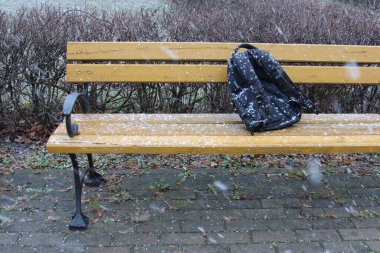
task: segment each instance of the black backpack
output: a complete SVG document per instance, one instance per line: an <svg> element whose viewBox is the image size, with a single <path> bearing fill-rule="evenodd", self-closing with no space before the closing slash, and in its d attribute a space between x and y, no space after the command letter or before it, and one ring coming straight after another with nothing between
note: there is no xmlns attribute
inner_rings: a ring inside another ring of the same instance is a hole
<svg viewBox="0 0 380 253"><path fill-rule="evenodd" d="M313 103L290 79L276 60L267 52L259 49L249 44L241 44L235 48L232 57L228 62L228 66L227 70L228 76L228 92L239 115L252 135L256 132L282 129L291 125L297 122L301 119L301 112L302 108L314 113L318 114L320 111ZM237 53L239 48L249 49L239 53Z"/></svg>

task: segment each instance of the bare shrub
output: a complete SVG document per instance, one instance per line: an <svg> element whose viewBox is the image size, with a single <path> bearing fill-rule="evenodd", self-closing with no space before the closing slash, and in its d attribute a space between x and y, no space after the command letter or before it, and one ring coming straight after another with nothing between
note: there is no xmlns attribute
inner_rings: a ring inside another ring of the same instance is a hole
<svg viewBox="0 0 380 253"><path fill-rule="evenodd" d="M14 16L0 12L0 115L4 120L0 121L0 134L15 136L35 126L44 126L51 130L60 120L63 97L77 88L65 82L66 48L67 41L209 41L234 42L307 43L380 45L380 25L378 15L370 10L339 3L324 4L319 1L299 0L221 0L209 1L186 0L173 2L169 9L143 9L139 11L121 10L113 12L90 10L66 10L47 5L31 9L20 9ZM96 112L231 112L233 108L228 97L225 85L211 84L178 85L170 84L100 84L90 86L89 90L91 110ZM378 112L380 104L378 87L356 86L338 87L308 86L303 88L322 108L324 112Z"/></svg>

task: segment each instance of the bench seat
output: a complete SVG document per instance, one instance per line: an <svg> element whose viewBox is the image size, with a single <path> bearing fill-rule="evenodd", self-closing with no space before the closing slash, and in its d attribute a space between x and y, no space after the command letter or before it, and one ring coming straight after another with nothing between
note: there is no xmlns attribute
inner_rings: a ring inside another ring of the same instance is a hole
<svg viewBox="0 0 380 253"><path fill-rule="evenodd" d="M380 114L322 114L318 115L304 114L301 121L293 126L282 130L257 133L252 137L242 123L238 115L234 114L74 114L72 120L80 125L79 135L68 139L64 122L59 126L47 144L48 151L52 153L64 153L69 151L73 153L114 153L185 154L248 154L279 153L283 154L296 153L306 154L311 153L361 153L380 152Z"/></svg>

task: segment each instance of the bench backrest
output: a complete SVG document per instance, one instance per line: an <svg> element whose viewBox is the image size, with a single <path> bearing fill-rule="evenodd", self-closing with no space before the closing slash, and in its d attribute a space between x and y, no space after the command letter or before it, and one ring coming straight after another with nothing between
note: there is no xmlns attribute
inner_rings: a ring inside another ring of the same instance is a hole
<svg viewBox="0 0 380 253"><path fill-rule="evenodd" d="M226 62L230 57L237 43L170 42L69 42L67 46L67 81L73 83L101 83L105 82L118 83L222 83L227 81L226 68ZM315 45L299 44L265 44L255 43L256 47L269 51L277 60L283 64L285 70L295 83L306 84L380 84L380 46Z"/></svg>

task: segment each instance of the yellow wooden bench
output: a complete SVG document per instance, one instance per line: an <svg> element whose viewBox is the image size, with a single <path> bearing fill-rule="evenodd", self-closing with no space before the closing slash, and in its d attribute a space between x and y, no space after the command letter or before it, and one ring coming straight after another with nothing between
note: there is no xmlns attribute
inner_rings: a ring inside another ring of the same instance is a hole
<svg viewBox="0 0 380 253"><path fill-rule="evenodd" d="M237 114L71 114L75 100L81 102L82 108L86 110L86 92L69 95L64 104L65 122L61 124L51 136L47 144L48 152L69 154L73 164L76 190L76 212L70 224L70 229L86 229L89 219L81 212L81 195L83 182L86 174L86 184L93 186L99 185L101 178L99 174L95 172L91 153L108 153L183 154L280 154L298 153L302 154L325 153L365 153L380 152L380 114L326 114L312 115L304 114L302 120L293 126L283 130L259 133L252 136L246 129ZM80 85L89 85L100 83L226 83L226 63L237 43L192 43L118 42L98 42L84 43L70 42L67 46L67 82ZM347 84L376 85L380 84L380 46L308 45L280 44L254 44L260 48L269 51L279 62L287 64L283 67L296 84ZM88 154L89 166L83 173L79 173L77 153ZM361 67L348 67L343 65L348 62L356 62ZM355 71L355 76L350 75L348 71Z"/></svg>

